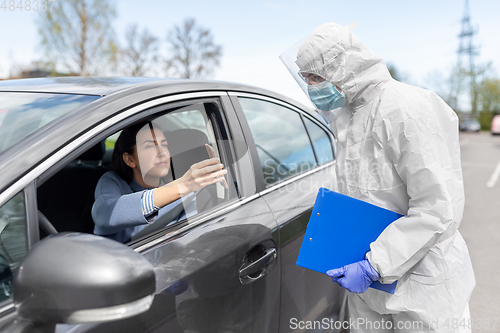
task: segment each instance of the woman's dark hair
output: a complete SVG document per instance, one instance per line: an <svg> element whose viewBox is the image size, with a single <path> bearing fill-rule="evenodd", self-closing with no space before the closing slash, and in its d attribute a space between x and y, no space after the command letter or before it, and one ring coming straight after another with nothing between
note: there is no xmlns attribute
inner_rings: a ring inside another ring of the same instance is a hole
<svg viewBox="0 0 500 333"><path fill-rule="evenodd" d="M131 155L134 153L134 146L136 145L136 141L137 133L145 126L147 126L152 123L148 121L142 121L132 125L124 129L123 130L116 141L112 156L112 166L114 171L118 173L118 175L128 183L130 183L133 179L133 169L128 166L123 159L123 154L127 153Z"/></svg>

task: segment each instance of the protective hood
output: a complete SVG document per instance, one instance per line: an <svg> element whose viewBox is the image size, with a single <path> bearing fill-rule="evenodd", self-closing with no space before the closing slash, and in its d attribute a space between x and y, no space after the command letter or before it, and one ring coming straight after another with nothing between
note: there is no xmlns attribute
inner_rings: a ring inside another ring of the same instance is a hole
<svg viewBox="0 0 500 333"><path fill-rule="evenodd" d="M307 92L301 83L302 79L300 73L309 73L318 75L336 85L346 94L346 104L350 104L350 109L355 110L369 101L375 96L374 87L391 79L389 72L383 60L376 55L355 37L351 32L355 24L343 27L335 23L325 23L316 29L302 41L295 45L280 56L281 59L299 84Z"/></svg>

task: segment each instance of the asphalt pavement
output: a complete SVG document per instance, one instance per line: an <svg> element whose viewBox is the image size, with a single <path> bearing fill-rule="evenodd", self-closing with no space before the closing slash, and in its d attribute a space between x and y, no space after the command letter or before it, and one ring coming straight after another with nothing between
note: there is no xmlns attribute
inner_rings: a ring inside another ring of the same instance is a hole
<svg viewBox="0 0 500 333"><path fill-rule="evenodd" d="M470 302L471 319L473 328L472 332L500 332L500 136L492 136L488 131L479 133L460 133L461 155L466 200L464 214L460 230L468 246L475 273L476 283Z"/></svg>

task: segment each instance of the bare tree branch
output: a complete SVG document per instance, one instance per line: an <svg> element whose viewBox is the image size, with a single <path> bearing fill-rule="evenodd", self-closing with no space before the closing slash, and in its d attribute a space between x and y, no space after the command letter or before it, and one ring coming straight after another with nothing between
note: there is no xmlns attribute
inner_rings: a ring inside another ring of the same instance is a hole
<svg viewBox="0 0 500 333"><path fill-rule="evenodd" d="M107 0L59 0L53 4L52 11L42 11L37 23L42 45L50 58L57 58L57 62L71 71L84 75L96 75L105 68L107 61L103 61L109 56L109 46L113 44L113 30L111 26L111 22L115 15L115 10Z"/></svg>
<svg viewBox="0 0 500 333"><path fill-rule="evenodd" d="M183 23L182 27L176 26L167 34L167 40L172 55L166 61L166 69L167 75L182 78L205 78L212 74L214 70L220 63L220 58L222 54L222 46L215 44L212 36L209 30L202 27L197 26L194 19L188 18Z"/></svg>
<svg viewBox="0 0 500 333"><path fill-rule="evenodd" d="M122 48L120 57L123 63L123 68L122 72L127 75L136 76L143 76L154 67L158 60L158 55L159 39L148 31L147 29L143 29L141 34L139 33L138 24L132 24L127 27L125 35L126 46L123 50Z"/></svg>

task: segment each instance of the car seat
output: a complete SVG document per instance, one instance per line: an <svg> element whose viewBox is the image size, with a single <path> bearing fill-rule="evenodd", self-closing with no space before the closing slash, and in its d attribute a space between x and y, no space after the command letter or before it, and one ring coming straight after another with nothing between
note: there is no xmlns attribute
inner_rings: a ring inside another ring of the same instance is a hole
<svg viewBox="0 0 500 333"><path fill-rule="evenodd" d="M94 192L98 181L103 174L110 169L102 164L102 159L105 151L104 140L95 145L62 169L38 188L38 208L47 218L57 231L73 231L89 233L93 233L94 225L91 215L91 211L94 200Z"/></svg>
<svg viewBox="0 0 500 333"><path fill-rule="evenodd" d="M173 178L177 179L183 176L189 169L192 165L201 161L210 158L204 145L209 143L207 136L201 130L185 128L171 131L167 131L164 133L167 140L167 146L171 155L171 169ZM198 212L204 211L218 204L218 199L215 185L209 185L197 193L196 202Z"/></svg>

